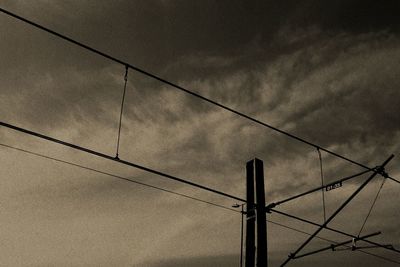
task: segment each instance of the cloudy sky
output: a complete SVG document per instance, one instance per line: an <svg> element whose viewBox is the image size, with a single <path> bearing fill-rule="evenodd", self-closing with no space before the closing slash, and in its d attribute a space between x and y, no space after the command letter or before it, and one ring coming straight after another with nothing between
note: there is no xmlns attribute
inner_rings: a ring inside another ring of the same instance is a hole
<svg viewBox="0 0 400 267"><path fill-rule="evenodd" d="M0 0L0 7L32 20L214 100L372 167L380 164L392 153L396 155L386 169L392 177L400 178L400 91L398 87L400 74L400 5L398 1L266 1L132 1ZM181 266L238 266L240 251L240 214L73 166L68 165L0 146L0 229L0 266L139 266L158 267ZM265 167L266 202L276 201L318 186L321 182L318 155L315 149L276 133L131 70L128 81L121 137L120 158L143 165L244 198L245 194L245 163L255 157L263 159ZM114 156L123 86L124 67L0 13L0 120ZM0 127L0 143L79 164L230 207L236 202L122 165L79 152ZM362 233L383 232L372 240L400 248L399 201L400 185L387 179ZM332 227L357 235L382 182L382 177L376 177L332 223ZM398 264L357 252L345 251L322 253L291 262L289 266L394 266ZM268 250L271 266L277 266L308 237L304 234L268 223ZM278 206L280 210L319 222L323 221L321 194L315 193L299 200ZM363 171L359 167L322 153L325 182ZM342 188L325 193L328 216L369 176L365 175L344 184ZM311 233L315 228L271 213L270 220ZM371 248L369 252L400 262L399 254ZM319 236L341 242L349 238L323 230ZM317 238L304 249L308 251L331 244Z"/></svg>

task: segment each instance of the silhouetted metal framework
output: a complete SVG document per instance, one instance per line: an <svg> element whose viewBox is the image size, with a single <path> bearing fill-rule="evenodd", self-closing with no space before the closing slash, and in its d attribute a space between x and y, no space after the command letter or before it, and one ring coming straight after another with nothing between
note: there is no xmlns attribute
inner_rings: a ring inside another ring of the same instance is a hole
<svg viewBox="0 0 400 267"><path fill-rule="evenodd" d="M294 259L297 255L314 237L332 221L347 205L378 173L378 171L380 172L384 172L384 168L389 161L395 156L391 155L387 160L385 160L383 164L371 175L356 189L356 191L351 194L349 198L348 197L337 210L315 231L295 252L290 254L286 260L281 264L281 267L285 266L290 260Z"/></svg>
<svg viewBox="0 0 400 267"><path fill-rule="evenodd" d="M76 167L101 174L137 184L168 193L183 197L189 199L207 204L227 210L238 213L244 213L233 209L205 200L180 193L163 188L151 185L129 178L107 172L102 171L89 167L67 161L48 156L38 153L8 145L0 143L0 146L15 150L45 159ZM375 242L370 241L326 226L325 229L353 238L357 238L373 245L370 247L380 247L388 249L396 252L400 252L389 245L382 245ZM316 226L320 226L320 224L304 219L279 211L272 209L269 210L278 214L310 224ZM313 234L311 234L293 227L267 219L267 222L288 229L310 236ZM356 249L357 252L372 256L390 262L395 263L400 265L400 262L372 253L361 250L361 247ZM316 238L332 243L338 243L335 241L320 237L317 234Z"/></svg>
<svg viewBox="0 0 400 267"><path fill-rule="evenodd" d="M346 245L361 240L381 234L381 232L376 232L360 237L354 238L350 240L334 244L332 244L329 246L316 250L309 252L293 257L293 259L296 259L311 255L328 250L336 251L335 250L336 246L337 247ZM356 249L355 247L354 250Z"/></svg>
<svg viewBox="0 0 400 267"><path fill-rule="evenodd" d="M309 220L293 215L280 211L273 209L270 210L270 211L284 216L290 218L309 224L315 226L322 227L322 225L318 223ZM396 249L392 247L389 247L385 245L382 245L376 242L361 238L362 241L366 242L375 246L390 250L394 252L400 253L400 250ZM347 233L343 231L339 230L326 226L323 227L323 228L333 232L347 236L353 238L359 238L359 237L352 234Z"/></svg>
<svg viewBox="0 0 400 267"><path fill-rule="evenodd" d="M254 267L255 263L259 267L267 267L268 265L266 219L265 206L264 208L265 198L264 177L263 162L259 159L256 158L246 163L246 197L247 203L246 226L246 267ZM257 246L255 246L255 224L257 221ZM261 204L255 204L257 203L263 203Z"/></svg>
<svg viewBox="0 0 400 267"><path fill-rule="evenodd" d="M191 95L202 100L228 111L253 122L268 128L293 139L327 153L364 168L372 171L373 169L363 164L325 148L288 132L280 129L236 110L211 99L205 97L201 95L169 81L156 75L144 70L125 61L119 59L85 44L82 43L39 24L11 12L0 7L0 12L33 26L53 35L76 45L94 53L124 66L144 75L152 78L160 82ZM388 178L400 184L400 181L390 176Z"/></svg>
<svg viewBox="0 0 400 267"><path fill-rule="evenodd" d="M349 234L330 228L327 226L334 218L377 174L379 174L400 184L400 181L390 176L385 172L384 167L393 157L393 155L388 158L380 167L372 168L341 155L297 136L268 124L236 110L189 90L146 71L91 47L36 23L17 15L0 7L1 12L49 33L60 38L90 51L124 66L126 70L125 77L125 82L121 110L117 144L117 155L114 157L80 146L41 134L0 121L0 125L11 129L75 149L100 157L149 172L173 180L233 199L246 203L246 200L193 182L168 174L131 162L119 159L118 153L122 114L127 79L126 76L129 68L177 89L230 112L289 137L300 142L337 157L366 169L365 172L341 179L343 181L356 177L370 171L374 172L322 225L307 221L320 227L313 233L294 253L290 254L288 258L281 266L286 265L290 260L305 256L307 254L297 255L322 229L327 229L350 236ZM294 196L288 199L269 204L264 208L264 204L258 201L259 204L257 212L258 217L260 217L259 210L265 215L264 209L266 212L275 212L283 214L273 209L275 206L321 189L327 185L323 185L317 189L311 190L299 195ZM383 245L367 240L371 235L361 237L353 237L353 239L362 240L375 246L385 248L393 251L400 252L389 245ZM295 216L286 214L284 215L294 218ZM325 250L324 248L313 253L312 254ZM307 220L299 219L306 222ZM257 204L252 204L257 207Z"/></svg>
<svg viewBox="0 0 400 267"><path fill-rule="evenodd" d="M253 160L254 164L255 174L256 196L256 204L257 232L257 267L267 267L268 265L267 235L266 214L264 205L265 201L264 175L264 170L263 163L264 162L257 158Z"/></svg>
<svg viewBox="0 0 400 267"><path fill-rule="evenodd" d="M389 258L385 257L372 253L363 250L361 249L370 248L376 248L380 246L360 247L358 247L354 250L353 250L352 246L350 246L345 244L342 246L346 248L340 249L336 249L335 247L335 251L347 250L352 249L352 250L363 254L372 256L386 261L400 265L400 262L394 260ZM292 230L298 233L300 233L310 236L313 235L305 231L300 230L296 228L290 227L286 225L280 225L279 223L273 222L274 225L277 225L282 227L288 229ZM328 242L332 244L339 244L336 241L322 237L321 237L317 235L315 238ZM391 247L393 246L387 245L387 247ZM270 222L269 220L266 221Z"/></svg>
<svg viewBox="0 0 400 267"><path fill-rule="evenodd" d="M132 178L125 177L115 174L109 172L105 172L97 169L79 164L38 153L24 149L19 148L12 146L6 144L0 143L0 146L11 149L47 160L54 161L59 163L68 165L89 171L112 177L124 181L129 182L157 190L202 203L233 212L242 214L241 218L243 219L243 205L237 205L242 207L241 211L226 207L222 205L209 201L163 188L138 181ZM355 251L381 259L390 262L395 263L400 265L400 262L395 261L391 259L372 253L364 251L361 249L376 247L380 247L376 245L373 245L369 247L357 247ZM274 221L267 219L267 222L277 226L291 230L306 235L311 236L311 234L302 230ZM314 237L332 244L336 244L339 242L318 236ZM347 250L352 248L349 246L343 245ZM319 225L314 223L309 222L314 225ZM242 262L242 257L239 261ZM241 226L241 232L243 229ZM330 229L327 226L326 229ZM342 232L335 230L340 233ZM390 246L386 246L389 247L394 247Z"/></svg>

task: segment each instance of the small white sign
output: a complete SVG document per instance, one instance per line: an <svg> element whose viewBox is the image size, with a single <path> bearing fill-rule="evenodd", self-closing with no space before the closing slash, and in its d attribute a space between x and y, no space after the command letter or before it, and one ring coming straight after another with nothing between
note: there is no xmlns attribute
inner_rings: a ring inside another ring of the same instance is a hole
<svg viewBox="0 0 400 267"><path fill-rule="evenodd" d="M333 184L330 184L325 187L326 191L328 191L336 189L342 187L342 183L341 181Z"/></svg>

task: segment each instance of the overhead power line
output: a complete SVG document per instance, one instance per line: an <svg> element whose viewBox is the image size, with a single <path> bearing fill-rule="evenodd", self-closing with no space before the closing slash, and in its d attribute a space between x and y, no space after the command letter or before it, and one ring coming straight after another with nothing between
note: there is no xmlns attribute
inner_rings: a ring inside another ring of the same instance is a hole
<svg viewBox="0 0 400 267"><path fill-rule="evenodd" d="M332 244L329 246L325 247L312 251L299 255L296 256L292 259L296 259L312 255L328 250L335 250L335 248L349 244L353 242L355 243L357 241L371 237L382 234L380 233L382 232L376 232L374 233L360 237L351 239L346 241L334 244Z"/></svg>
<svg viewBox="0 0 400 267"><path fill-rule="evenodd" d="M280 211L273 209L271 209L271 211L284 216L309 224L314 226L321 227L321 225L315 222L293 215ZM395 247L390 247L390 248L375 242L366 239L362 241L364 241L372 245L376 246L398 253L400 253L400 250L393 248ZM352 234L349 234L340 230L335 229L328 226L324 226L323 228L328 230L334 232L353 238L357 238L358 237Z"/></svg>
<svg viewBox="0 0 400 267"><path fill-rule="evenodd" d="M316 230L312 236L311 236L298 247L295 252L291 253L287 259L281 264L281 267L285 266L290 260L294 259L299 252L323 229L336 217L339 212L345 208L348 203L371 181L377 174L376 170L375 172L368 177L362 184L362 185L357 188L340 206L340 207L336 209L324 223ZM395 155L391 155L384 161L380 167L380 168L384 168L386 164L388 164L390 161L394 156Z"/></svg>
<svg viewBox="0 0 400 267"><path fill-rule="evenodd" d="M286 199L274 202L266 206L267 209L275 207L282 204L296 199L307 195L313 193L322 189L322 190L328 186L334 185L346 181L353 179L365 174L366 173L370 172L370 170L364 170L365 171L345 177L340 179L318 187L307 191L303 193L298 194L290 197Z"/></svg>
<svg viewBox="0 0 400 267"><path fill-rule="evenodd" d="M25 153L45 159L76 167L97 173L119 179L125 181L133 183L150 188L172 194L199 202L236 213L241 213L241 211L226 207L222 205L209 201L181 193L145 183L129 178L96 169L79 164L49 156L31 151L0 143L0 147L1 146L21 152ZM311 236L312 234L296 228L277 222L271 220L267 220L267 222L278 226L284 228L301 233L306 235ZM400 265L400 263L388 258L372 253L366 252L362 250L355 250L361 253L367 254L387 261L395 263ZM321 237L317 235L315 238L328 242L337 244L338 242L325 238ZM344 245L347 247L351 247Z"/></svg>
<svg viewBox="0 0 400 267"><path fill-rule="evenodd" d="M389 258L385 257L359 249L355 250L355 251L375 257L379 258L386 261L394 263L400 265L400 262L393 260ZM280 226L284 228L292 230L296 232L301 233L308 236L311 236L312 234L308 232L292 227L279 223L273 222L273 224ZM338 242L333 240L322 237L321 237L317 235L315 238L331 243L338 244ZM351 248L351 246L345 244L342 246L349 248ZM271 221L266 220L269 222Z"/></svg>
<svg viewBox="0 0 400 267"><path fill-rule="evenodd" d="M312 234L308 232L292 227L288 226L284 224L279 223L270 221L271 220L267 220L268 222L281 227L284 228L289 229L296 232L301 233L308 236L311 236ZM379 258L386 261L394 263L400 265L400 262L393 260L389 258L385 257L359 249L355 250L355 251L375 257ZM339 242L329 239L316 235L315 238L331 243L336 244L340 243ZM351 246L345 244L342 246L349 248L351 248Z"/></svg>
<svg viewBox="0 0 400 267"><path fill-rule="evenodd" d="M80 146L70 143L54 138L35 132L22 128L6 123L0 121L0 125L13 130L20 132L62 145L100 157L125 165L133 167L144 171L164 177L175 181L190 185L194 187L226 197L243 202L247 201L243 199L221 191L204 186L166 173L147 167L134 163L117 158L110 156L100 152L96 151Z"/></svg>
<svg viewBox="0 0 400 267"><path fill-rule="evenodd" d="M232 211L237 213L241 213L241 211L226 207L222 205L184 194L174 191L166 189L161 187L150 185L151 184L141 182L134 179L125 177L107 172L103 171L90 167L64 160L49 156L39 153L24 149L9 145L1 143L0 142L0 146L38 157L49 160L68 165L72 166L97 173L115 178L125 181L133 183L150 188L158 190L172 194L182 197L187 198L217 207ZM311 234L295 228L276 222L267 219L268 222L278 226L296 231L300 233L311 235ZM335 241L328 240L320 237L316 237L326 241L333 242Z"/></svg>
<svg viewBox="0 0 400 267"><path fill-rule="evenodd" d="M374 175L379 174L400 184L400 181L388 175L383 168L377 169L371 168L365 165L327 149L300 137L266 123L234 109L175 84L160 77L100 51L47 28L8 11L0 7L1 12L25 22L49 33L95 53L125 66L127 71L130 68L136 71L161 82L169 85L179 90L196 97L202 100L217 106L232 113L284 135L305 144L327 153L364 168L370 171L374 171L374 173L368 180L372 179ZM70 143L63 141L22 128L2 122L0 124L5 127L50 141L64 145L81 151L107 159L111 160L155 174L183 183L211 192L244 202L247 202L245 200L229 194L201 185L194 183L178 177L174 176L146 167L130 162L118 159L118 153L121 123L121 115L118 136L117 153L115 158L108 155L92 150ZM313 234L300 247L293 255L294 256L313 238L315 237L322 228L326 228L327 223L336 215L334 214ZM121 114L122 114L123 105L121 108ZM124 96L125 92L126 88L124 88ZM343 207L341 206L337 212ZM290 259L289 258L283 265Z"/></svg>
<svg viewBox="0 0 400 267"><path fill-rule="evenodd" d="M138 72L170 86L200 99L237 115L246 119L275 131L300 142L318 149L332 155L359 166L366 169L373 170L373 169L363 164L325 148L322 147L305 139L273 126L265 122L261 121L246 114L229 107L209 98L203 96L158 76L124 61L112 56L92 47L77 41L65 35L59 33L46 27L20 16L7 10L0 8L0 12L24 22L60 38L83 48L94 53ZM400 181L389 176L387 177L400 184Z"/></svg>
<svg viewBox="0 0 400 267"><path fill-rule="evenodd" d="M156 186L146 183L138 181L136 179L124 177L119 175L114 174L89 167L79 164L64 160L38 153L24 149L12 146L6 144L0 143L0 147L1 146L21 152L49 160L76 167L97 173L115 178L143 186L154 189L172 194L193 200L225 209L239 213L241 213L240 211L218 204L198 198L181 193Z"/></svg>

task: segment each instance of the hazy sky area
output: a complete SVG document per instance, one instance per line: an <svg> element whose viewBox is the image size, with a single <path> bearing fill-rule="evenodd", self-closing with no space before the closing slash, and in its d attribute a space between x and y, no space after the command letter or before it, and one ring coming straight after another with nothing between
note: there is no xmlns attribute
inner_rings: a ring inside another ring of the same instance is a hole
<svg viewBox="0 0 400 267"><path fill-rule="evenodd" d="M237 110L374 168L391 155L396 154L385 170L392 176L400 180L400 1L309 0L301 1L183 1L162 0L156 1L0 0L1 7ZM94 172L0 146L0 266L121 266L170 267L239 266L241 214ZM245 199L245 163L257 156L264 161L266 202L277 201L319 186L321 181L317 149L291 139L136 72L129 70L121 137L120 158L177 176ZM0 121L9 123L114 156L117 138L119 114L124 82L124 67L10 17L0 12ZM0 127L0 143L68 161L230 207L235 201L104 159ZM387 179L362 233L383 232L370 240L400 248L400 184ZM287 266L299 267L320 266L399 266L400 254L381 249L367 249L371 253L399 262L399 264L355 251L328 251L290 262ZM383 177L377 176L329 225L357 236L382 182ZM307 239L307 235L268 222L268 253L271 267L278 266ZM321 191L282 205L276 209L323 223ZM359 172L364 169L322 152L325 183ZM329 216L368 176L364 175L326 193L326 209ZM269 220L310 233L317 229L273 213L267 215ZM324 230L318 236L340 242L350 238ZM305 252L331 245L326 241L315 239L305 248Z"/></svg>

